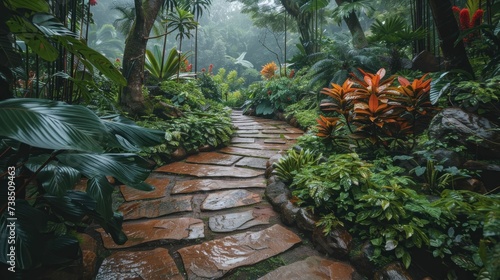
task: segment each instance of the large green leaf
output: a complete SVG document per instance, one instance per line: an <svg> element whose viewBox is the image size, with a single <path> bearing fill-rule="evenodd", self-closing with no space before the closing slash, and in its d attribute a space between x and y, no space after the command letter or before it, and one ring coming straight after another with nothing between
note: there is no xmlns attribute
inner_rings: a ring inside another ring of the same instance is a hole
<svg viewBox="0 0 500 280"><path fill-rule="evenodd" d="M18 38L23 40L30 48L33 51L43 59L49 61L54 61L58 57L59 53L58 51L42 33L28 20L22 17L15 15L13 15L6 23L12 33L17 34Z"/></svg>
<svg viewBox="0 0 500 280"><path fill-rule="evenodd" d="M95 212L96 206L96 201L86 193L77 191L67 191L65 195L61 197L49 194L45 194L43 198L48 201L48 202L51 207L51 211L61 216L66 220L76 223L80 222L84 216L88 214L88 212Z"/></svg>
<svg viewBox="0 0 500 280"><path fill-rule="evenodd" d="M68 36L56 36L55 39L60 43L70 52L76 55L82 62L86 62L92 64L96 68L103 74L118 84L124 86L127 84L126 80L118 69L104 56L100 53L93 49L89 47L82 41L72 37Z"/></svg>
<svg viewBox="0 0 500 280"><path fill-rule="evenodd" d="M109 220L113 217L112 202L112 194L114 189L105 176L98 176L89 179L87 183L87 188L86 190L87 194L91 196L96 202L96 210L105 220Z"/></svg>
<svg viewBox="0 0 500 280"><path fill-rule="evenodd" d="M74 168L83 173L86 177L91 178L99 176L113 176L126 185L143 190L153 190L153 187L143 182L148 176L150 172L150 163L144 159L134 154L96 154L74 153L64 153L56 156L61 162Z"/></svg>
<svg viewBox="0 0 500 280"><path fill-rule="evenodd" d="M53 160L45 166L37 175L37 181L41 183L46 192L58 196L63 196L66 192L68 190L75 186L79 181L81 177L79 171L71 167L63 165ZM39 155L41 156L31 157L25 166L33 172L35 172L49 159L50 155Z"/></svg>
<svg viewBox="0 0 500 280"><path fill-rule="evenodd" d="M43 241L41 233L47 222L47 217L45 213L30 206L26 200L16 200L15 215L16 221L6 220L13 217L8 216L6 210L0 217L0 241L0 262L4 264L8 264L9 259L10 247L13 243L8 243L11 229L15 231L15 249L16 269L29 269L34 268L41 264L43 253ZM6 227L14 222L16 227Z"/></svg>
<svg viewBox="0 0 500 280"><path fill-rule="evenodd" d="M33 25L41 32L47 37L49 38L53 36L76 36L76 34L68 29L57 19L51 14L38 13L32 16L32 21Z"/></svg>
<svg viewBox="0 0 500 280"><path fill-rule="evenodd" d="M83 106L71 105L61 102L38 99L11 99L0 102L0 118L2 121L2 126L0 126L0 136L11 138L32 146L49 149L62 150L74 150L94 152L102 152L103 150L100 143L108 142L111 136L102 122L93 112Z"/></svg>
<svg viewBox="0 0 500 280"><path fill-rule="evenodd" d="M28 9L33 11L34 12L47 12L51 11L49 6L48 1L42 0L4 0L5 6L10 9L12 10L23 9Z"/></svg>
<svg viewBox="0 0 500 280"><path fill-rule="evenodd" d="M139 151L141 147L153 146L161 144L164 140L165 132L163 131L150 129L141 127L136 125L129 120L120 116L118 116L106 121L105 119L103 122L108 128L112 134L113 134L117 137L118 141L126 150L131 151Z"/></svg>

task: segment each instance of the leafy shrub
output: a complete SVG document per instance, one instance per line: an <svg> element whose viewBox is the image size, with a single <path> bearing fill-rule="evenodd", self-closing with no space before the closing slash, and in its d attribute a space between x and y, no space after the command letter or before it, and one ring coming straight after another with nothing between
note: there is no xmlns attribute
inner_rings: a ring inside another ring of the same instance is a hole
<svg viewBox="0 0 500 280"><path fill-rule="evenodd" d="M122 117L102 119L85 107L47 100L37 99L8 99L0 103L0 118L4 120L17 120L3 123L0 129L0 182L2 190L14 188L9 195L16 200L7 199L7 191L0 198L0 226L0 236L7 238L9 231L7 226L9 218L16 217L16 266L19 270L32 269L47 264L59 264L78 258L80 250L78 242L71 232L86 225L82 223L86 216L106 230L117 244L123 244L128 240L121 228L123 216L112 209L112 199L113 187L105 177L112 176L126 185L143 190L150 190L154 188L144 182L152 168L151 163L135 154L145 146L156 145L161 142L164 132L143 128ZM10 250L7 242L1 242L0 247L0 262L7 264ZM74 190L75 186L83 176L88 179L85 191Z"/></svg>
<svg viewBox="0 0 500 280"><path fill-rule="evenodd" d="M381 147L387 150L412 149L414 142L415 136L423 132L438 109L433 107L429 101L430 79L425 80L425 76L410 83L406 78L398 77L399 87L392 86L396 77L390 77L384 80L385 70L381 69L375 74L368 73L358 69L363 75L363 79L353 75L351 80L346 80L342 85L332 84L332 88L325 88L320 92L330 97L330 102L322 104L321 110L336 116L328 118L324 117L318 120L320 137L333 140L337 139L346 140L345 130L339 129L345 125L349 132L348 137L355 140L355 144L360 148L360 141L376 148Z"/></svg>
<svg viewBox="0 0 500 280"><path fill-rule="evenodd" d="M186 111L197 110L201 110L206 104L205 99L199 87L195 83L191 82L179 83L175 81L165 81L160 84L161 90L165 93L161 96L169 100L163 100L176 106L181 108Z"/></svg>
<svg viewBox="0 0 500 280"><path fill-rule="evenodd" d="M288 151L287 155L281 158L275 165L275 169L277 176L285 182L291 182L295 173L306 166L313 164L317 164L320 160L322 156L321 154L317 155L309 150L302 150L298 153L293 149Z"/></svg>
<svg viewBox="0 0 500 280"><path fill-rule="evenodd" d="M157 146L146 149L143 155L151 157L159 164L169 161L172 153L178 148L182 148L189 152L195 152L201 147L207 145L214 147L229 144L233 131L233 127L228 112L219 111L218 113L191 113L179 118L174 118L166 122L163 120L153 117L145 121L139 122L144 126L160 130L165 131L165 139L163 143Z"/></svg>
<svg viewBox="0 0 500 280"><path fill-rule="evenodd" d="M283 111L290 105L295 103L303 97L308 92L305 88L303 78L298 77L291 79L287 77L283 77L281 78L277 78L252 84L248 89L249 91L249 97L251 101L247 108L255 108L256 114L259 115L271 115L276 111Z"/></svg>

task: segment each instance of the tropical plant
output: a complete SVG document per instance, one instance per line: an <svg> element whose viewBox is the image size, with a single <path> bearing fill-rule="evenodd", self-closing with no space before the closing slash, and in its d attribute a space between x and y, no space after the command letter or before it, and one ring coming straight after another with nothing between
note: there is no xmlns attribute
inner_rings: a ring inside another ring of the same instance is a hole
<svg viewBox="0 0 500 280"><path fill-rule="evenodd" d="M0 34L1 59L6 62L6 66L0 70L0 78L6 89L10 89L14 84L16 74L22 69L21 60L21 54L10 41L16 33L16 38L24 43L30 51L37 54L40 59L51 62L58 60L61 69L52 69L53 73L64 71L63 76L51 77L60 82L64 81L68 85L73 85L74 81L81 79L82 74L79 70L83 68L90 73L98 71L120 85L125 85L125 80L121 74L110 61L98 52L87 46L83 41L79 39L76 33L66 28L54 15L50 14L51 9L48 2L42 0L28 1L15 1L7 0L0 3L0 9L5 12L0 25L1 30ZM72 101L72 86L57 87L51 83L47 96ZM0 100L12 97L12 92L8 90L2 90ZM69 53L72 59L67 59L59 53L61 49ZM24 69L27 74L32 69ZM72 79L64 80L66 76Z"/></svg>
<svg viewBox="0 0 500 280"><path fill-rule="evenodd" d="M382 42L390 53L390 69L392 72L396 72L404 68L408 68L408 65L405 66L403 60L407 57L408 47L416 40L424 38L427 32L421 28L414 30L412 28L403 17L397 15L386 17L383 21L378 19L371 25L370 29L372 34L369 38L370 41L375 42Z"/></svg>
<svg viewBox="0 0 500 280"><path fill-rule="evenodd" d="M312 54L308 59L315 63L311 66L310 73L311 77L310 86L317 85L320 87L325 87L332 83L340 84L348 78L351 72L359 74L357 69L361 68L372 73L378 70L383 63L380 59L382 51L380 47L372 46L359 49L354 48L351 43L347 40L347 36L342 34L338 35L331 39L326 39L324 50L318 53Z"/></svg>
<svg viewBox="0 0 500 280"><path fill-rule="evenodd" d="M421 79L416 79L411 83L401 76L398 80L401 86L393 87L394 77L382 80L385 74L385 70L381 69L375 74L368 73L360 69L358 70L363 74L363 78L359 78L353 74L351 80L347 80L342 86L335 84L330 88L325 88L320 92L330 97L330 102L322 102L321 109L325 112L335 114L342 117L342 123L337 120L324 118L318 121L320 130L318 136L325 138L338 139L340 124L345 124L350 133L349 137L356 140L368 140L373 145L388 148L392 145L399 145L403 149L409 135L414 137L425 130L436 110L429 102L430 80L425 80L425 74ZM408 143L410 149L415 143Z"/></svg>
<svg viewBox="0 0 500 280"><path fill-rule="evenodd" d="M174 79L178 71L180 71L181 66L182 62L188 58L189 54L185 53L179 54L176 48L172 48L169 53L167 57L163 62L161 66L162 52L160 45L155 45L150 49L146 49L146 54L145 67L148 72L159 81L163 81L169 79ZM188 74L181 77L186 78L192 77L192 75Z"/></svg>
<svg viewBox="0 0 500 280"><path fill-rule="evenodd" d="M293 180L294 174L303 168L309 165L318 164L323 156L320 154L318 155L309 150L302 149L298 154L294 149L290 149L284 157L280 158L278 162L274 164L274 169L278 177L285 182L290 182Z"/></svg>
<svg viewBox="0 0 500 280"><path fill-rule="evenodd" d="M198 24L194 19L194 15L188 11L176 6L175 11L168 14L166 21L168 29L172 32L177 31L176 39L180 40L179 41L179 46L178 48L179 52L178 57L179 55L179 60L182 53L182 42L184 38L191 38L192 34L191 35L191 30L195 29ZM180 71L180 66L177 72L177 79L179 79Z"/></svg>
<svg viewBox="0 0 500 280"><path fill-rule="evenodd" d="M262 67L262 69L260 72L264 79L269 80L276 76L276 70L277 72L278 68L275 62L270 62Z"/></svg>
<svg viewBox="0 0 500 280"><path fill-rule="evenodd" d="M152 167L149 162L133 153L139 151L142 147L156 145L162 141L164 132L139 127L131 121L119 116L113 118L101 119L85 107L47 100L37 99L9 99L0 102L0 119L4 120L0 132L0 176L2 184L13 188L9 200L3 195L1 201L0 236L4 239L12 235L5 223L16 217L15 238L16 267L22 270L35 268L43 264L61 263L78 256L79 249L78 242L70 232L78 227L85 226L82 222L85 216L91 219L111 235L117 244L125 243L127 238L121 229L122 215L112 211L112 197L113 187L105 177L112 176L121 182L135 188L143 190L153 190L151 185L144 183ZM11 249L5 241L0 246L0 261L5 264L9 263L8 254ZM75 186L84 175L87 179L86 191L74 190Z"/></svg>

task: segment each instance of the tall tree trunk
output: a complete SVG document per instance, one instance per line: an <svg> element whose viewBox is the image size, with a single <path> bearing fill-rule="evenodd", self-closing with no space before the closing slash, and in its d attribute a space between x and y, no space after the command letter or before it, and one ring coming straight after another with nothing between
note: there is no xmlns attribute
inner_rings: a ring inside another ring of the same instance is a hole
<svg viewBox="0 0 500 280"><path fill-rule="evenodd" d="M429 2L438 34L441 41L441 49L446 62L445 65L446 70L456 68L464 70L473 75L474 75L473 70L468 59L463 42L458 40L460 32L457 22L452 10L452 3L448 0L429 0ZM458 41L458 44L454 43Z"/></svg>
<svg viewBox="0 0 500 280"><path fill-rule="evenodd" d="M350 12L348 17L344 17L344 20L352 36L353 40L353 44L355 48L360 49L366 47L368 44L368 42L365 35L358 18L355 12L353 11L351 12ZM343 0L335 0L338 6L339 4L339 6L346 1Z"/></svg>
<svg viewBox="0 0 500 280"><path fill-rule="evenodd" d="M133 27L127 37L125 45L123 60L123 75L127 80L127 84L122 91L120 98L120 103L125 110L133 115L140 115L144 113L145 109L144 98L142 94L142 87L144 80L144 72L145 52L149 34L152 28L161 6L162 0L145 0L144 2L140 0L134 0L136 14L136 18Z"/></svg>
<svg viewBox="0 0 500 280"><path fill-rule="evenodd" d="M307 54L311 54L316 52L320 48L317 46L318 42L314 41L314 35L311 33L315 31L311 25L313 18L312 13L308 12L301 12L299 7L296 1L292 0L280 0L287 13L291 15L297 23L298 28L301 36L300 40Z"/></svg>

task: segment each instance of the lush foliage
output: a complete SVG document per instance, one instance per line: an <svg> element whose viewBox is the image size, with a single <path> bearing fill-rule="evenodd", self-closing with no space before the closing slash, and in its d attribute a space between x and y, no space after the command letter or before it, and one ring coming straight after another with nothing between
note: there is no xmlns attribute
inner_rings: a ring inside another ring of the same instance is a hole
<svg viewBox="0 0 500 280"><path fill-rule="evenodd" d="M398 77L399 86L394 86L395 77L390 77L384 80L385 70L381 69L375 74L368 73L360 70L364 77L360 78L354 75L341 85L333 84L331 88L325 88L320 92L330 97L330 102L322 103L321 108L323 112L332 113L333 117L321 117L318 121L318 136L335 141L345 142L350 139L354 139L359 148L361 141L377 147L382 147L386 149L407 149L412 147L414 138L426 128L437 108L433 107L429 99L430 81L424 76L411 82L403 77ZM346 138L346 130L342 127L346 127L349 133Z"/></svg>
<svg viewBox="0 0 500 280"><path fill-rule="evenodd" d="M373 163L369 163L359 158L358 154L335 154L319 164L313 160L305 162L296 168L292 163L299 163L297 154L288 156L276 167L290 172L279 172L283 178L288 180L292 177L291 191L300 205L309 208L322 217L318 225L323 227L326 233L338 226L346 226L358 239L369 240L374 249L374 261L381 261L387 257L400 259L407 268L410 264L412 248L420 248L432 251L433 255L477 273L488 273L498 275L498 268L493 268L497 260L488 260L488 256L498 254L496 237L500 234L498 230L499 201L496 195L482 195L467 191L446 190L438 197L431 200L425 195L415 190L416 182L406 175L403 168L392 165L390 158L381 158ZM315 158L312 154L306 158Z"/></svg>
<svg viewBox="0 0 500 280"><path fill-rule="evenodd" d="M111 118L101 119L85 107L53 101L37 99L11 99L0 102L0 118L6 121L0 129L0 148L2 152L0 159L0 169L2 188L16 186L9 195L16 198L15 202L2 195L1 207L2 215L0 219L1 229L0 235L6 240L9 234L7 224L9 218L16 217L16 266L20 269L31 269L44 264L62 263L77 257L79 250L78 242L70 232L82 226L83 217L88 217L103 227L113 238L116 243L123 244L128 239L121 230L122 216L112 210L112 197L113 187L104 176L112 176L127 185L144 190L151 190L153 187L143 182L149 174L151 163L133 153L147 146L156 145L162 141L164 133L160 131L141 128L129 120L118 116ZM0 247L2 263L7 263L8 244L4 242ZM75 185L80 182L81 177L88 178L86 191L74 190Z"/></svg>

